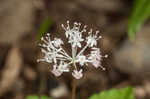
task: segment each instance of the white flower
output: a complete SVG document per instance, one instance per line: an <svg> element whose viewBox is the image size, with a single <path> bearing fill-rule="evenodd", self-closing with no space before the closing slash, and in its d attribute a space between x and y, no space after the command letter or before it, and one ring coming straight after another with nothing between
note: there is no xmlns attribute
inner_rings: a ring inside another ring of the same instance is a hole
<svg viewBox="0 0 150 99"><path fill-rule="evenodd" d="M91 51L91 53L89 57L88 58L92 63L94 67L98 68L101 64L100 62L101 60L102 55L101 57L100 52L101 51L97 48L93 48L92 47L93 51Z"/></svg>
<svg viewBox="0 0 150 99"><path fill-rule="evenodd" d="M72 73L73 76L77 79L79 79L83 77L82 71L84 70L80 69L80 71L74 70Z"/></svg>
<svg viewBox="0 0 150 99"><path fill-rule="evenodd" d="M101 64L102 57L103 57L107 58L108 56L109 55L102 56L100 52L100 49L96 48L92 48L91 54L90 54L88 58L90 60L88 61L92 61L91 62L95 68L101 67L104 71L106 69L101 66Z"/></svg>
<svg viewBox="0 0 150 99"><path fill-rule="evenodd" d="M63 44L63 41L61 39L55 38L54 37L54 41L52 42L56 48L57 47L58 47Z"/></svg>
<svg viewBox="0 0 150 99"><path fill-rule="evenodd" d="M79 62L82 67L86 62L87 64L87 61L86 56L82 55L80 55L79 57L78 55L76 62Z"/></svg>
<svg viewBox="0 0 150 99"><path fill-rule="evenodd" d="M79 42L81 42L85 39L82 39L82 37L78 35L71 35L69 39L71 39L67 42L70 43L71 43L73 47L77 47L75 46L80 47L81 47L81 43Z"/></svg>
<svg viewBox="0 0 150 99"><path fill-rule="evenodd" d="M53 68L53 70L51 71L54 75L58 77L59 76L63 73L63 72L58 69L57 70L57 65L54 65Z"/></svg>
<svg viewBox="0 0 150 99"><path fill-rule="evenodd" d="M100 35L98 38L97 34L100 32L98 31L97 30L95 35L90 34L92 33L92 28L89 33L89 36L85 39L87 39L87 45L88 43L90 47L96 46L97 44L97 40L100 38L102 37Z"/></svg>
<svg viewBox="0 0 150 99"><path fill-rule="evenodd" d="M92 65L97 68L100 67L103 69L103 68L101 65L102 55L101 57L100 49L96 47L97 45L97 40L102 37L98 35L99 31L96 31L95 35L92 30L92 29L88 32L88 36L86 37L82 36L84 35L82 34L86 32L86 24L81 30L81 23L79 23L75 22L73 27L71 28L69 24L69 21L67 21L67 26L65 27L62 23L62 27L65 31L65 35L68 40L68 43L71 44L72 54L73 55L69 55L63 48L64 43L63 42L60 38L56 38L52 39L51 38L49 33L47 33L46 37L42 37L41 40L43 43L39 45L43 48L41 50L44 55L44 56L42 59L38 59L38 63L40 61L44 61L50 63L54 63L52 72L55 76L59 76L64 72L74 71L72 73L72 74L76 79L80 79L83 76L81 67L85 65L88 66L88 63L94 64ZM89 54L86 52L87 53L83 53L88 49ZM78 64L81 66L76 66L76 64ZM83 42L85 43L82 43Z"/></svg>
<svg viewBox="0 0 150 99"><path fill-rule="evenodd" d="M84 28L81 32L80 29L81 23L79 23L75 22L73 28L71 29L69 25L69 21L67 21L67 25L66 29L62 23L62 26L66 32L65 31L66 37L67 38L69 39L68 42L69 43L73 46L71 47L81 47L81 42L85 40L82 38L82 33L86 31L85 29L87 27L84 27Z"/></svg>
<svg viewBox="0 0 150 99"><path fill-rule="evenodd" d="M60 63L58 69L63 72L69 72L68 64L64 63L66 62L60 61Z"/></svg>

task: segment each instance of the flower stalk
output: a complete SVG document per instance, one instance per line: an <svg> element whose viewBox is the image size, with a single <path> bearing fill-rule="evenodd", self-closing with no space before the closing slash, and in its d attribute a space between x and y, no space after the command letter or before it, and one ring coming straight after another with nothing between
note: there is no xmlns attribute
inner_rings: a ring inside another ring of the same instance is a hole
<svg viewBox="0 0 150 99"><path fill-rule="evenodd" d="M74 78L71 79L73 79L72 82L72 98L70 99L75 99L76 97L76 83Z"/></svg>

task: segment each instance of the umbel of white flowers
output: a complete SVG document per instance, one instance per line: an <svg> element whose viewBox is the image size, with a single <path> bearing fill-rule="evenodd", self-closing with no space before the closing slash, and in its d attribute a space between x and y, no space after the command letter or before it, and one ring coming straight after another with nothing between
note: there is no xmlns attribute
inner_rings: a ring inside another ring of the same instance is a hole
<svg viewBox="0 0 150 99"><path fill-rule="evenodd" d="M100 49L95 46L97 46L97 42L101 37L102 36L98 36L99 31L96 31L96 33L94 35L91 28L89 32L86 31L86 24L81 30L81 23L74 22L74 24L72 28L70 27L69 22L68 20L66 28L62 23L62 27L65 31L65 35L67 39L69 44L71 44L72 53L71 57L63 48L64 42L59 38L55 38L52 40L49 33L46 34L46 37L42 37L40 40L44 42L42 44L38 44L42 47L41 50L43 54L44 52L44 57L41 59L36 60L39 61L44 61L48 63L53 63L53 68L51 72L56 76L60 76L63 72L69 72L71 71L73 76L77 79L79 79L83 77L83 74L82 74L84 66L87 66L89 62L90 63L96 68L100 67L104 70L106 69L102 67L101 64L102 57L107 57L107 55L103 56L101 54ZM90 49L90 50L89 54L84 53L86 49ZM88 35L87 37L83 37L82 33L88 33ZM77 50L81 49L80 50L80 51ZM84 45L83 43L84 41Z"/></svg>

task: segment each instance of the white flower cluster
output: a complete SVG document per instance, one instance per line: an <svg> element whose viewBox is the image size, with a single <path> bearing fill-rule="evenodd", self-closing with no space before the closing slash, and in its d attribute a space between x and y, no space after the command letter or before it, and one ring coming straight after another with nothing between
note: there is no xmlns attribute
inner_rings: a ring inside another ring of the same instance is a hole
<svg viewBox="0 0 150 99"><path fill-rule="evenodd" d="M71 71L73 76L77 79L79 79L84 76L83 75L82 72L83 72L82 67L88 65L88 63L90 63L96 68L100 67L104 70L105 68L102 67L101 64L102 57L107 57L107 55L103 56L101 55L100 50L99 48L96 48L97 44L97 39L98 41L101 37L102 36L98 36L99 31L95 31L97 32L95 34L91 33L93 32L92 29L88 32L88 35L85 39L82 34L85 33L86 33L86 27L85 25L81 31L80 27L81 29L81 23L79 23L75 22L73 27L71 28L69 24L69 21L67 21L67 26L65 27L62 23L62 27L65 31L65 35L68 40L68 43L70 43L72 48L72 55L70 56L62 47L64 44L62 40L58 38L53 38L55 39L51 40L50 35L51 34L47 33L45 38L42 37L41 40L43 43L39 45L42 47L41 50L44 54L44 58L40 59L38 59L38 63L40 61L44 61L50 63L54 63L52 72L55 76L59 76L64 72L69 72ZM86 54L84 53L86 49L90 49L91 50L89 54ZM83 41L86 44L82 44ZM80 48L80 52L79 50ZM76 65L77 64L79 65Z"/></svg>

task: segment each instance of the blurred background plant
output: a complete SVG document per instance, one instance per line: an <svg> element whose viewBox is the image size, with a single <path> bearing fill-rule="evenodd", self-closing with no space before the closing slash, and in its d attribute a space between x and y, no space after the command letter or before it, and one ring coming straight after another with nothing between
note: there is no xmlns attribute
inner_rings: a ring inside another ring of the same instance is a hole
<svg viewBox="0 0 150 99"><path fill-rule="evenodd" d="M47 34L48 31L51 27L53 23L51 19L49 18L45 18L47 19L44 19L40 27L38 38L39 41L40 39L40 38L44 36L46 32Z"/></svg>
<svg viewBox="0 0 150 99"><path fill-rule="evenodd" d="M142 26L146 20L150 17L150 1L148 0L134 0L133 5L131 16L129 20L129 26L128 33L130 40L131 40L135 39L135 35L137 31L139 31Z"/></svg>

